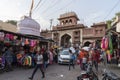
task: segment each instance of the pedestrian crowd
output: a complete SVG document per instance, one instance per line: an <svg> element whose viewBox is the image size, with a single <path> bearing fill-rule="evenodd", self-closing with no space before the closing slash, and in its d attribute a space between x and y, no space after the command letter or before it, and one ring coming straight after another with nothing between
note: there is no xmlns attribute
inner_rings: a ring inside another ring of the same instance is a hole
<svg viewBox="0 0 120 80"><path fill-rule="evenodd" d="M58 62L58 55L59 51L58 48L52 48L48 49L44 47L41 48L38 46L33 49L28 48L28 46L25 47L21 46L20 46L19 50L15 51L14 48L15 47L10 46L9 47L5 47L2 52L3 54L1 58L0 56L0 69L4 69L6 72L11 71L13 71L14 67L14 66L26 68L34 68L33 72L32 73L29 78L31 80L35 77L34 76L38 69L40 69L40 70L42 74L42 78L45 78L45 73L47 69L48 66ZM67 69L71 70L71 66L72 66L74 70L75 68L75 64L79 64L80 65L80 69L82 70L86 70L86 65L89 63L91 63L95 68L98 73L98 67L99 69L98 65L99 63L103 63L105 66L107 61L109 64L109 59L107 55L107 52L104 51L98 48L96 48L89 46L85 46L80 48L78 47L73 47L73 44L70 48L69 46L69 52L70 56L69 65L68 64L69 68Z"/></svg>
<svg viewBox="0 0 120 80"><path fill-rule="evenodd" d="M92 66L93 67L95 68L97 74L99 71L99 64L101 64L105 67L104 68L108 67L105 65L110 64L116 64L120 63L118 62L120 59L116 54L120 54L120 51L116 50L118 51L114 50L113 54L109 56L109 50L106 50L106 51L100 48L94 47L92 45L88 46L84 46L80 48L78 47L72 47L72 50L70 46L69 51L71 57L69 65L69 71L71 66L72 66L74 70L75 66L75 64L79 64L80 65L80 69L82 70L86 70L87 68L88 63L90 63Z"/></svg>

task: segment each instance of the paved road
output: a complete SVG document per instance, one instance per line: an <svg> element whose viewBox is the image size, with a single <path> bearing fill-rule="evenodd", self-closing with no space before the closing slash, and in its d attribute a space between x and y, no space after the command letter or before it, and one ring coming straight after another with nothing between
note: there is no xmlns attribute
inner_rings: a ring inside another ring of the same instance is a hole
<svg viewBox="0 0 120 80"><path fill-rule="evenodd" d="M55 65L51 65L47 68L46 73L46 78L42 79L41 78L42 74L41 76L41 73L39 69L35 75L34 80L76 80L76 75L77 77L80 73L80 69L78 65L75 66L75 69L72 69L72 67L70 71L68 70L68 66L66 65L61 65L53 64ZM28 78L32 73L33 69L22 69L24 68L20 69L22 68L16 68L18 69L14 69L14 71L10 72L5 72L1 74L0 75L0 80L29 80ZM107 67L107 69L109 69L114 72L119 76L120 76L120 68L112 67ZM99 76L100 80L101 80L101 71L103 68L102 66L100 70L99 68Z"/></svg>

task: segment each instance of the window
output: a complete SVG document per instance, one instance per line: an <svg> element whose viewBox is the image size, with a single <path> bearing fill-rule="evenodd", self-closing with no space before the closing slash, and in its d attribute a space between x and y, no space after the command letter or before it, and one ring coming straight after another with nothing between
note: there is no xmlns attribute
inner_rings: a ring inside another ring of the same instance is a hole
<svg viewBox="0 0 120 80"><path fill-rule="evenodd" d="M62 21L62 25L64 25L64 21Z"/></svg>
<svg viewBox="0 0 120 80"><path fill-rule="evenodd" d="M104 31L101 29L100 32L101 33Z"/></svg>
<svg viewBox="0 0 120 80"><path fill-rule="evenodd" d="M72 20L70 18L69 23L72 24Z"/></svg>
<svg viewBox="0 0 120 80"><path fill-rule="evenodd" d="M78 35L78 32L75 32L75 35Z"/></svg>
<svg viewBox="0 0 120 80"><path fill-rule="evenodd" d="M68 24L68 20L66 20L65 23Z"/></svg>
<svg viewBox="0 0 120 80"><path fill-rule="evenodd" d="M56 36L56 34L53 35Z"/></svg>
<svg viewBox="0 0 120 80"><path fill-rule="evenodd" d="M98 32L98 30L95 30L96 35Z"/></svg>

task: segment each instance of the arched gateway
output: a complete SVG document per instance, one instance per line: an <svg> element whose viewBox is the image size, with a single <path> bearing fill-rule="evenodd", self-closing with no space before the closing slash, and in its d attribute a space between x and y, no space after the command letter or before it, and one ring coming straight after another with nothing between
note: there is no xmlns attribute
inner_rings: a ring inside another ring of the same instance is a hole
<svg viewBox="0 0 120 80"><path fill-rule="evenodd" d="M56 43L58 43L58 45L64 47L69 47L72 43L73 45L76 44L80 45L81 42L82 44L82 38L83 40L82 35L82 30L84 27L84 25L83 24L79 24L77 23L79 20L78 15L77 17L76 13L72 12L68 12L70 13L61 14L59 18L58 17L59 23L59 24L55 26L53 26L53 28L52 32L53 38Z"/></svg>
<svg viewBox="0 0 120 80"><path fill-rule="evenodd" d="M71 43L71 39L70 41L71 37L71 36L67 34L64 34L61 38L61 46L66 47L68 47Z"/></svg>
<svg viewBox="0 0 120 80"><path fill-rule="evenodd" d="M82 23L78 23L79 19L75 12L69 12L67 13L61 14L59 18L58 17L59 23L55 26L53 26L51 31L47 31L47 30L41 33L41 35L47 37L47 38L51 36L52 40L53 39L55 43L55 45L60 46L70 46L68 45L71 41L71 44L80 46L83 46L85 42L85 45L89 45L91 43L88 43L91 42L93 42L97 40L101 40L102 38L105 34L105 33L107 26L105 23L100 23L94 24L90 27L92 28L89 28L83 24ZM90 41L88 42L86 42L88 41Z"/></svg>

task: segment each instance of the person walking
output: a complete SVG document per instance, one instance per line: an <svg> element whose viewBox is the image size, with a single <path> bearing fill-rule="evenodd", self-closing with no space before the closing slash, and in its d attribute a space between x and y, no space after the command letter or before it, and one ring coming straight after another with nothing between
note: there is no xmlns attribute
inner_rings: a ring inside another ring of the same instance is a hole
<svg viewBox="0 0 120 80"><path fill-rule="evenodd" d="M51 52L53 52L51 48L49 51L49 64L53 64L53 53Z"/></svg>
<svg viewBox="0 0 120 80"><path fill-rule="evenodd" d="M56 60L58 60L57 56L58 58L58 52L56 47L53 51L54 57L54 62L57 63L58 61Z"/></svg>
<svg viewBox="0 0 120 80"><path fill-rule="evenodd" d="M84 70L85 58L86 53L84 49L81 49L80 54L79 52L78 58L81 70Z"/></svg>
<svg viewBox="0 0 120 80"><path fill-rule="evenodd" d="M43 59L44 67L45 71L48 65L48 58L49 60L48 54L48 50L46 48L45 51L43 53Z"/></svg>
<svg viewBox="0 0 120 80"><path fill-rule="evenodd" d="M28 78L31 80L33 80L33 78L35 74L39 67L42 73L42 78L45 78L45 75L43 67L43 58L42 51L38 51L40 52L37 52L36 57L36 65L31 77Z"/></svg>
<svg viewBox="0 0 120 80"><path fill-rule="evenodd" d="M92 58L93 64L94 65L97 72L98 72L98 65L100 57L100 55L98 51L96 50L98 49L94 49L92 54Z"/></svg>
<svg viewBox="0 0 120 80"><path fill-rule="evenodd" d="M12 66L13 58L13 54L12 49L13 51L12 47L9 47L5 52L3 55L5 58L7 71L6 69L7 73L8 71L12 71L13 70Z"/></svg>
<svg viewBox="0 0 120 80"><path fill-rule="evenodd" d="M73 70L75 68L74 64L75 56L72 51L72 50L69 49L70 57L69 65L69 69L70 71L70 67L73 66Z"/></svg>

